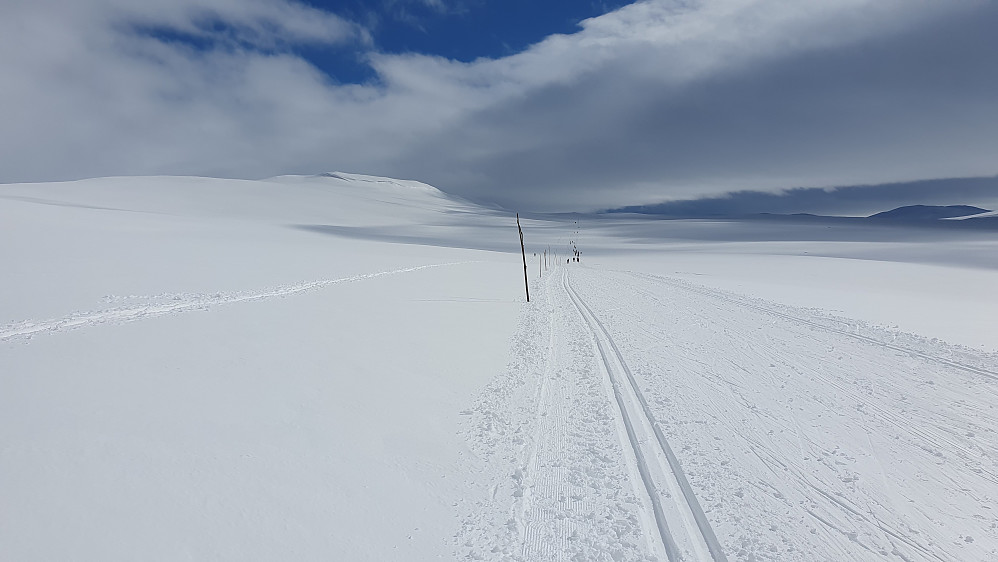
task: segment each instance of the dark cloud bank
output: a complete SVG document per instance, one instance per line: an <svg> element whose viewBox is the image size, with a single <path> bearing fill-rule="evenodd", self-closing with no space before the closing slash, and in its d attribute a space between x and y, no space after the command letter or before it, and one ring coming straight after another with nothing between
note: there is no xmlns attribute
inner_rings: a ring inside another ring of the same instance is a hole
<svg viewBox="0 0 998 562"><path fill-rule="evenodd" d="M998 52L998 3L974 11L954 15L902 32L878 36L844 47L798 52L677 85L658 78L671 70L654 59L659 54L634 52L629 65L601 68L570 83L553 85L466 117L463 122L425 140L400 167L458 194L511 207L564 208L608 207L666 199L684 199L744 190L773 190L799 185L826 186L880 183L938 177L990 175L998 171L993 155L998 151L998 67L991 58ZM948 189L950 181L922 183L922 190ZM751 199L741 195L730 201L751 204ZM902 193L902 188L878 193Z"/></svg>
<svg viewBox="0 0 998 562"><path fill-rule="evenodd" d="M864 216L906 205L936 205L985 204L998 198L998 176L994 177L942 179L868 186L852 186L833 189L799 188L777 193L754 191L739 191L724 196L674 201L659 204L623 207L611 211L649 214L680 218L704 218L748 216L765 213L780 214L793 214L804 213L826 215Z"/></svg>
<svg viewBox="0 0 998 562"><path fill-rule="evenodd" d="M816 190L773 200L744 191L775 192L789 188L887 184L937 178L994 176L998 171L998 2L987 0L817 0L807 1L645 0L582 23L578 33L553 36L511 56L463 62L413 53L379 53L360 24L287 0L180 0L158 4L116 0L36 0L13 3L0 21L0 70L6 87L0 87L0 182L57 180L99 176L161 174L254 178L340 170L424 181L456 195L521 211L587 211L632 205L711 198L699 205L741 204L772 213L763 203L812 212L850 212L802 205L808 196L819 204ZM299 55L310 48L361 50L376 80L359 84L339 82ZM979 204L955 197L956 184L941 182L923 189L949 192L945 204ZM200 47L168 39L185 34L201 38ZM833 197L863 199L849 188L832 191ZM908 195L910 191L873 187L871 193ZM173 30L165 36L135 31L143 29Z"/></svg>

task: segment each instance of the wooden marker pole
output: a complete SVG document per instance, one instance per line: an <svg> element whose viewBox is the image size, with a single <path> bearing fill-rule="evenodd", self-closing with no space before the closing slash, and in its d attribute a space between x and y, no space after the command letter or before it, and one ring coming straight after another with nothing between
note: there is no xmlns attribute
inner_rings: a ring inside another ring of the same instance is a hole
<svg viewBox="0 0 998 562"><path fill-rule="evenodd" d="M525 253L523 235L518 216L518 212L516 215L517 224L521 246L521 253L523 261L524 275L525 283L526 299L528 303L530 301L529 296L529 286L527 276L527 266L525 257Z"/></svg>

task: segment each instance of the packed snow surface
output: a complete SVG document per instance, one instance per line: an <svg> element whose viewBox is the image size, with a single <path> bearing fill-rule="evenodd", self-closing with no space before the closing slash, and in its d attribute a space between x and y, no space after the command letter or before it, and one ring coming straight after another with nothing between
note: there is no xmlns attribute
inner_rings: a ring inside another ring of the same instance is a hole
<svg viewBox="0 0 998 562"><path fill-rule="evenodd" d="M424 183L338 173L253 181L171 177L103 178L76 182L0 185L0 468L0 560L451 560L998 560L998 333L998 246L991 232L886 226L827 226L751 221L667 221L618 216L522 216L531 300L526 302L515 217L449 196ZM567 261L572 243L582 252L581 262Z"/></svg>

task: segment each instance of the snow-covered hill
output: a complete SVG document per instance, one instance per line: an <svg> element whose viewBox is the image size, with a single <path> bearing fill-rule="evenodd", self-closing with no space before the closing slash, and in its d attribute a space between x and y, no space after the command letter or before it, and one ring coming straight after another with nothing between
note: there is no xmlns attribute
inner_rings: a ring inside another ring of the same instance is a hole
<svg viewBox="0 0 998 562"><path fill-rule="evenodd" d="M523 216L532 300L526 304L514 217L457 199L419 182L332 173L255 181L173 177L103 178L69 183L0 185L0 551L0 559L419 560L425 559L566 560L726 559L731 560L988 560L998 557L996 454L998 374L995 242L984 233L871 230L728 221L648 221L619 216ZM570 241L582 249L582 263L565 263Z"/></svg>
<svg viewBox="0 0 998 562"><path fill-rule="evenodd" d="M873 214L868 218L879 220L912 221L926 221L979 216L991 210L965 205L936 206L918 205L911 205Z"/></svg>

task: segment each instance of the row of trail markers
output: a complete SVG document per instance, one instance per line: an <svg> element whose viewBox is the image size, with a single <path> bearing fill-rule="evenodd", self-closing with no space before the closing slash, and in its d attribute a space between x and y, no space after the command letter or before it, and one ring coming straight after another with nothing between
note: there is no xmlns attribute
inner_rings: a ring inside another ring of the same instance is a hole
<svg viewBox="0 0 998 562"><path fill-rule="evenodd" d="M558 257L557 253L552 253L549 245L546 249L539 253L535 252L534 254L538 259L538 277L542 276L545 271L557 261ZM528 271L525 253L525 248L524 237L518 214L516 212L516 222L520 241L522 262L523 264L526 301L530 303ZM573 239L570 243L570 248L574 256L566 260L567 265L573 261L579 262L581 254ZM578 234L578 229L575 233Z"/></svg>
<svg viewBox="0 0 998 562"><path fill-rule="evenodd" d="M574 258L570 258L569 262L574 260L576 262L580 262L581 253L578 249L574 240L573 239L570 243L572 251ZM575 224L576 228L575 233L577 239L579 234L578 222L576 219Z"/></svg>
<svg viewBox="0 0 998 562"><path fill-rule="evenodd" d="M519 235L520 242L521 246L521 253L523 260L524 277L525 281L526 300L529 304L530 301L529 294L529 285L527 275L527 266L525 256L524 241L522 229L519 221L518 214L517 212L516 218Z"/></svg>
<svg viewBox="0 0 998 562"><path fill-rule="evenodd" d="M539 254L535 252L534 255L538 257L539 265L539 277L543 276L543 273L547 271L549 267L549 258L551 258L550 247Z"/></svg>

